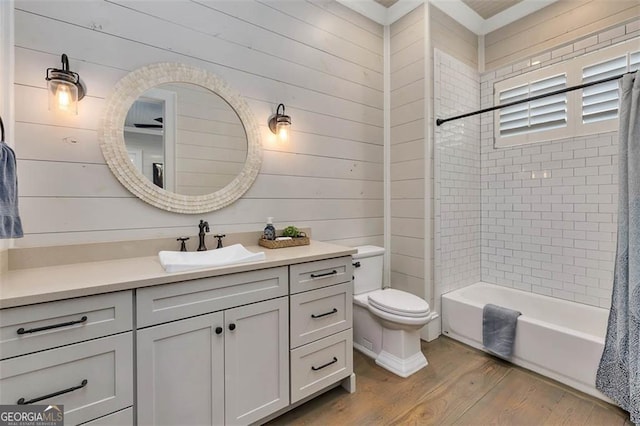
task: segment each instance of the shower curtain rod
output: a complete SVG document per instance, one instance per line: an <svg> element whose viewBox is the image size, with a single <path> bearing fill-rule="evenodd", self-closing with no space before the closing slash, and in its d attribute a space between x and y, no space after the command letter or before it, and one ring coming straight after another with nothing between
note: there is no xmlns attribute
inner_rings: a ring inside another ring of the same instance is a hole
<svg viewBox="0 0 640 426"><path fill-rule="evenodd" d="M503 108L508 107L535 100L568 92L615 80L622 78L625 74L632 74L636 71L632 72L629 72L595 81L558 90L544 94L538 95L532 97L494 106L476 111L463 114L443 119L438 118L435 125L439 126L447 122L483 113L492 111Z"/></svg>

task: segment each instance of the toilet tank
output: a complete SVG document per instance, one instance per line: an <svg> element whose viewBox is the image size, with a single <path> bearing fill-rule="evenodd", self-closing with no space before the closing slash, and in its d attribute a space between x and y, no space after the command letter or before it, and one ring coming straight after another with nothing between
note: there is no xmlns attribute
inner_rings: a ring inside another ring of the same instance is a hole
<svg viewBox="0 0 640 426"><path fill-rule="evenodd" d="M359 252L352 254L354 266L354 294L359 294L383 288L382 287L383 279L383 262L384 248L370 245L355 247ZM356 266L359 262L360 266Z"/></svg>

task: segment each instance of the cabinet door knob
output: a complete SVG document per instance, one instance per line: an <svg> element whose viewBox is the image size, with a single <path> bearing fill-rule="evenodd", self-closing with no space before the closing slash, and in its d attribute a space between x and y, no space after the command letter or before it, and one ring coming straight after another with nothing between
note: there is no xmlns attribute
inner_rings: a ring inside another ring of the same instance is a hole
<svg viewBox="0 0 640 426"><path fill-rule="evenodd" d="M219 326L215 328L215 333L219 335L220 334L223 332L223 328Z"/></svg>
<svg viewBox="0 0 640 426"><path fill-rule="evenodd" d="M234 330L236 329L236 325L234 323L230 323L232 324L229 324L229 330L233 331Z"/></svg>

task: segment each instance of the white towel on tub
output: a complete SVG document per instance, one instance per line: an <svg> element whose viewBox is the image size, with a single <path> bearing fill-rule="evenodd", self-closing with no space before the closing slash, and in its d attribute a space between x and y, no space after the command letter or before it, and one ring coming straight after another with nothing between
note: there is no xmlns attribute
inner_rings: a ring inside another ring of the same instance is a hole
<svg viewBox="0 0 640 426"><path fill-rule="evenodd" d="M522 313L518 311L492 304L486 304L483 309L483 346L491 352L503 358L507 359L511 357L515 340L517 320Z"/></svg>

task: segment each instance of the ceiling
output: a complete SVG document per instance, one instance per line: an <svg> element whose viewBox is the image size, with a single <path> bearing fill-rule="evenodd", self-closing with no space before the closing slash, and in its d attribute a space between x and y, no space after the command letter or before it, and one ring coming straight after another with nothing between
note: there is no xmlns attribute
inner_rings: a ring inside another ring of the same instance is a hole
<svg viewBox="0 0 640 426"><path fill-rule="evenodd" d="M485 20L490 18L522 1L523 0L461 0L469 7Z"/></svg>
<svg viewBox="0 0 640 426"><path fill-rule="evenodd" d="M399 0L374 0L378 3L387 8L395 4Z"/></svg>
<svg viewBox="0 0 640 426"><path fill-rule="evenodd" d="M389 25L420 5L428 2L434 5L473 32L479 35L486 34L528 15L553 3L558 0L336 0L342 4L353 9L367 17L383 25Z"/></svg>
<svg viewBox="0 0 640 426"><path fill-rule="evenodd" d="M524 0L460 0L465 4L482 18L486 20ZM400 0L374 0L379 4L387 8L391 7Z"/></svg>

